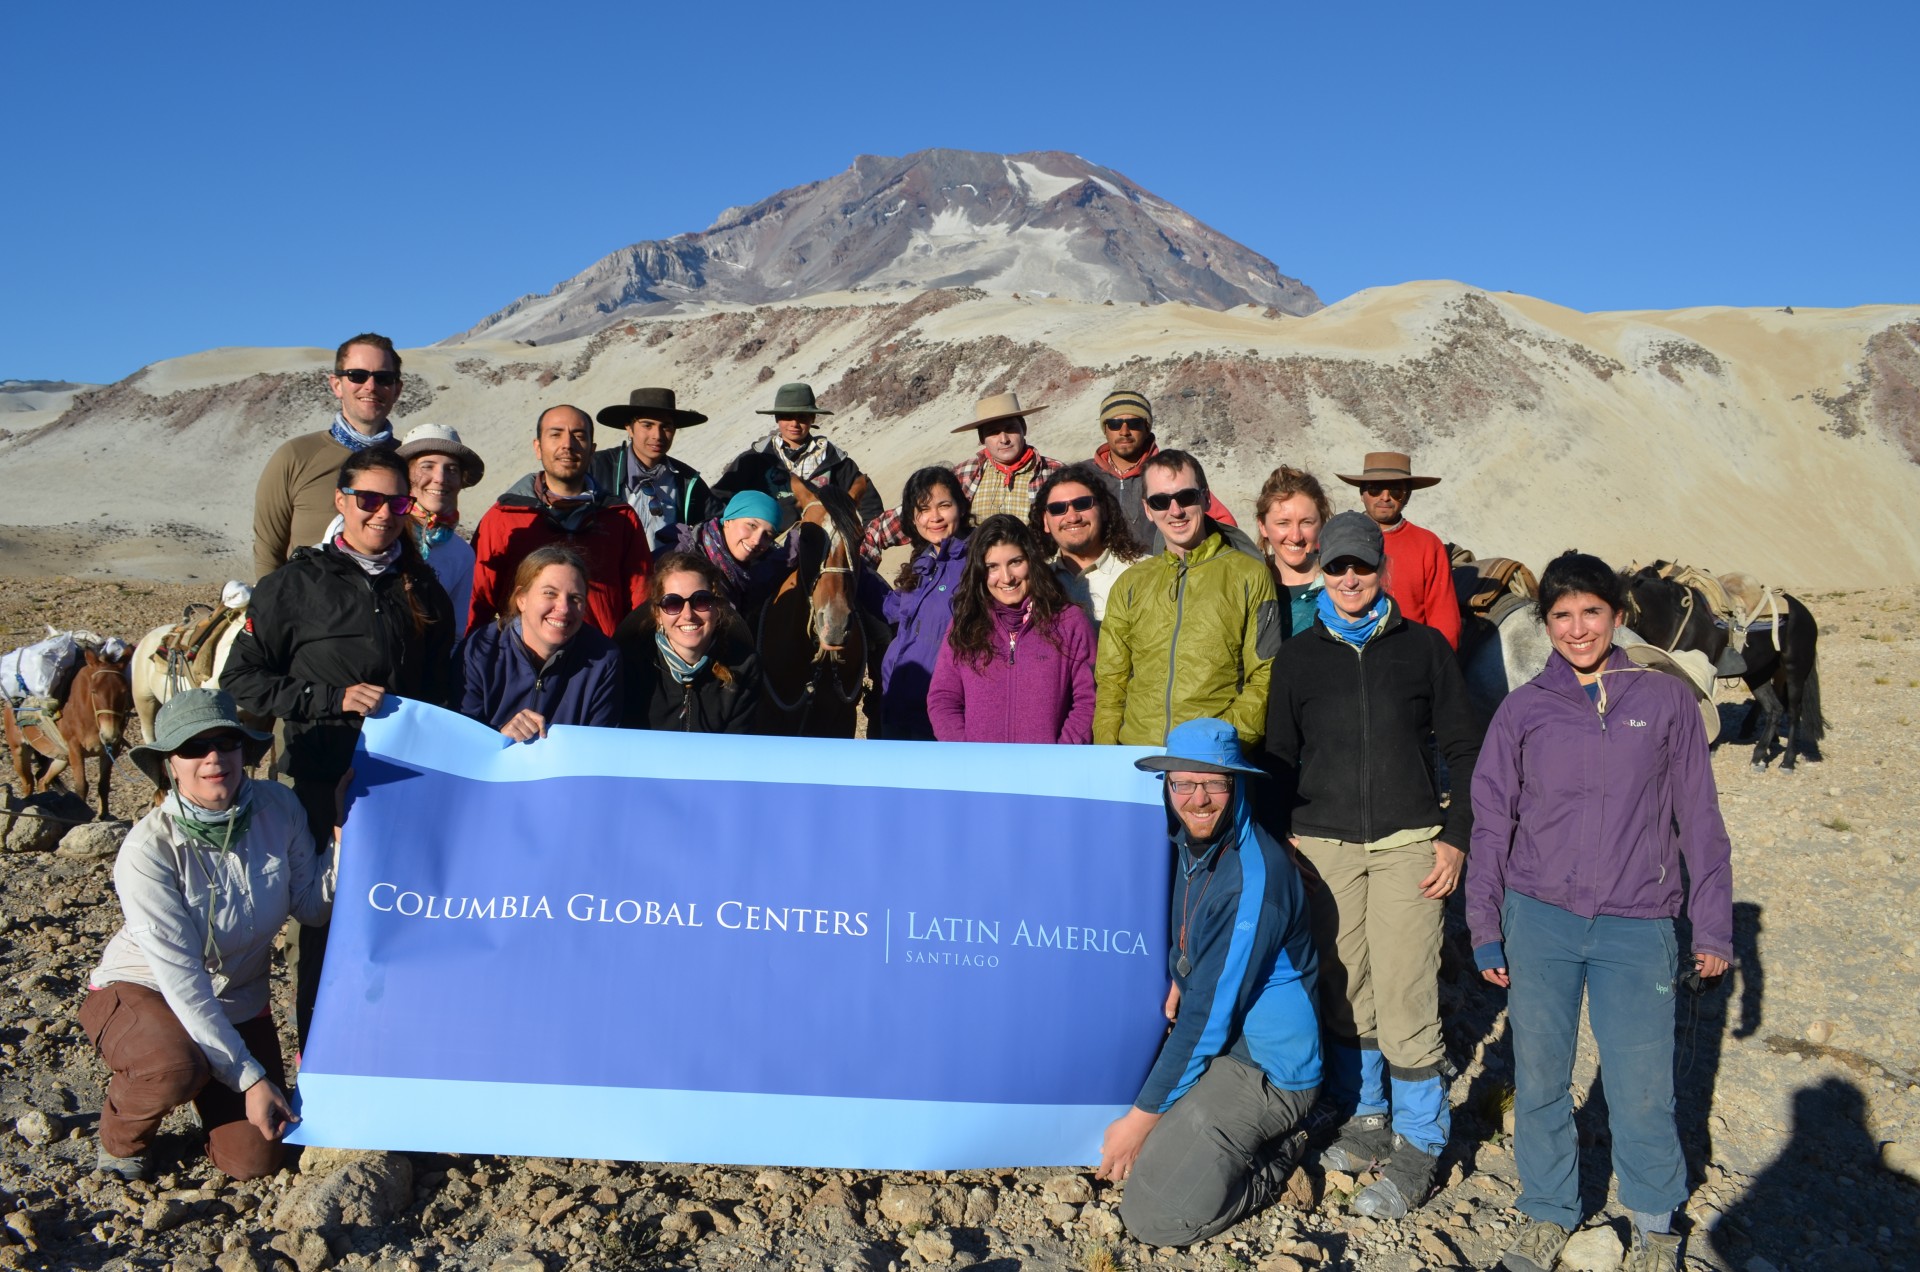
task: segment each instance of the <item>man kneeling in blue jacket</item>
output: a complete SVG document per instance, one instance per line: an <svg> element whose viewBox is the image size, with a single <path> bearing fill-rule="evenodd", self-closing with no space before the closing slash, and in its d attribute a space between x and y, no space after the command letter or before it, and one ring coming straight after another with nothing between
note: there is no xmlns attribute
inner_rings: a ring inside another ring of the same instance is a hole
<svg viewBox="0 0 1920 1272"><path fill-rule="evenodd" d="M1244 781L1265 775L1243 757L1233 726L1214 718L1179 724L1167 737L1165 754L1135 761L1138 768L1165 773L1170 832L1179 868L1171 895L1168 1018L1174 1022L1133 1108L1107 1128L1098 1177L1128 1181L1119 1213L1135 1239L1156 1245L1183 1246L1206 1239L1279 1197L1306 1141L1297 1125L1317 1100L1322 1061L1315 1005L1316 956L1302 881L1286 850L1254 823Z"/></svg>

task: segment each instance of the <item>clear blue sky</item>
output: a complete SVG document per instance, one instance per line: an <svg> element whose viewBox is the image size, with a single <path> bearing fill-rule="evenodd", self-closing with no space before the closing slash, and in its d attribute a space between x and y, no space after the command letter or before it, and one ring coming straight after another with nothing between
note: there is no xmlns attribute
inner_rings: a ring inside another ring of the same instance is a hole
<svg viewBox="0 0 1920 1272"><path fill-rule="evenodd" d="M1364 287L1442 276L1590 310L1715 304L1831 306L1920 301L1914 86L1920 20L1912 3L1304 4L653 4L59 4L22 0L0 12L0 127L8 169L0 204L0 377L114 380L153 360L223 345L327 345L367 327L414 346L450 335L525 292L544 290L626 243L704 228L720 209L840 171L859 153L901 154L933 146L999 151L1066 149L1116 169L1268 257L1331 302Z"/></svg>

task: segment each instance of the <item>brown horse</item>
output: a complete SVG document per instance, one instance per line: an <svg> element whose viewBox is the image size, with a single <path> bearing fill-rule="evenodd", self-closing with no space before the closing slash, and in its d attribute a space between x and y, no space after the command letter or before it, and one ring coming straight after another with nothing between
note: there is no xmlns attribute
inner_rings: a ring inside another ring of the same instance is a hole
<svg viewBox="0 0 1920 1272"><path fill-rule="evenodd" d="M98 757L98 818L107 819L113 752L122 745L124 727L133 707L126 655L110 659L88 648L81 666L74 673L59 706L57 724L32 714L24 722L1 694L5 739L11 751L14 768L27 796L47 789L53 780L69 769L74 776L68 780L84 795L86 788L85 758Z"/></svg>
<svg viewBox="0 0 1920 1272"><path fill-rule="evenodd" d="M856 580L861 525L851 497L836 488L817 489L797 476L791 481L800 519L789 533L801 538L794 563L757 615L754 638L765 688L757 721L759 732L769 735L853 738L867 667L866 639L859 615Z"/></svg>

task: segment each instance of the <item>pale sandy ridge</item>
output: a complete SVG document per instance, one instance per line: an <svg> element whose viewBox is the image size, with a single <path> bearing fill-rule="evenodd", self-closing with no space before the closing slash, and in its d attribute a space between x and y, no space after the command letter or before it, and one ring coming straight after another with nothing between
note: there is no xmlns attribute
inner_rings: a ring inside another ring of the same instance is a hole
<svg viewBox="0 0 1920 1272"><path fill-rule="evenodd" d="M948 433L983 392L1007 386L1050 410L1033 417L1032 440L1045 453L1072 460L1092 453L1099 396L1120 383L1154 396L1163 444L1191 446L1206 461L1214 486L1245 521L1260 481L1278 461L1309 467L1349 499L1334 478L1372 448L1412 449L1418 468L1445 480L1416 498L1411 517L1478 551L1540 562L1569 545L1617 558L1672 556L1798 588L1920 581L1920 521L1861 512L1911 507L1920 493L1912 383L1920 306L1879 306L1839 311L1710 309L1592 314L1446 281L1367 290L1306 318L1271 318L1250 306L1231 311L932 293L914 299L846 292L762 307L728 306L625 324L599 336L542 347L486 342L405 351L410 390L399 421L455 424L488 461L488 481L466 504L469 520L531 464L531 426L541 408L568 401L594 411L644 384L669 384L713 422L681 433L674 453L713 477L768 424L754 413L785 379L808 379L835 408L827 433L852 451L891 496L914 466L965 457L972 440ZM67 571L212 572L246 569L254 479L279 440L324 425L329 409L319 375L330 349L222 349L159 363L0 445L8 495L0 526L68 528ZM99 525L182 545L176 560L148 551L132 566L86 544Z"/></svg>

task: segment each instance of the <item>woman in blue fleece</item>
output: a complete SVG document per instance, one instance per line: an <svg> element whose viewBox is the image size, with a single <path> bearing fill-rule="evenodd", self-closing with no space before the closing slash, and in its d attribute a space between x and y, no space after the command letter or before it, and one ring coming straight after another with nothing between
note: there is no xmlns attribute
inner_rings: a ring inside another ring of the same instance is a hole
<svg viewBox="0 0 1920 1272"><path fill-rule="evenodd" d="M1172 1027L1133 1107L1107 1128L1098 1175L1128 1182L1120 1214L1134 1238L1155 1245L1186 1246L1220 1232L1280 1195L1305 1142L1297 1123L1315 1104L1321 1076L1320 1036L1314 1005L1316 958L1303 884L1286 850L1254 823L1244 781L1264 774L1243 758L1233 726L1219 719L1198 719L1179 725L1168 735L1165 754L1135 761L1144 770L1164 772L1178 873L1171 894L1168 1014Z"/></svg>
<svg viewBox="0 0 1920 1272"><path fill-rule="evenodd" d="M495 728L515 741L530 742L543 737L552 725L618 725L622 691L620 658L613 641L585 623L588 584L583 560L569 548L553 544L528 553L516 570L513 590L497 623L476 625L469 633L461 657L463 681L458 701L461 713Z"/></svg>

